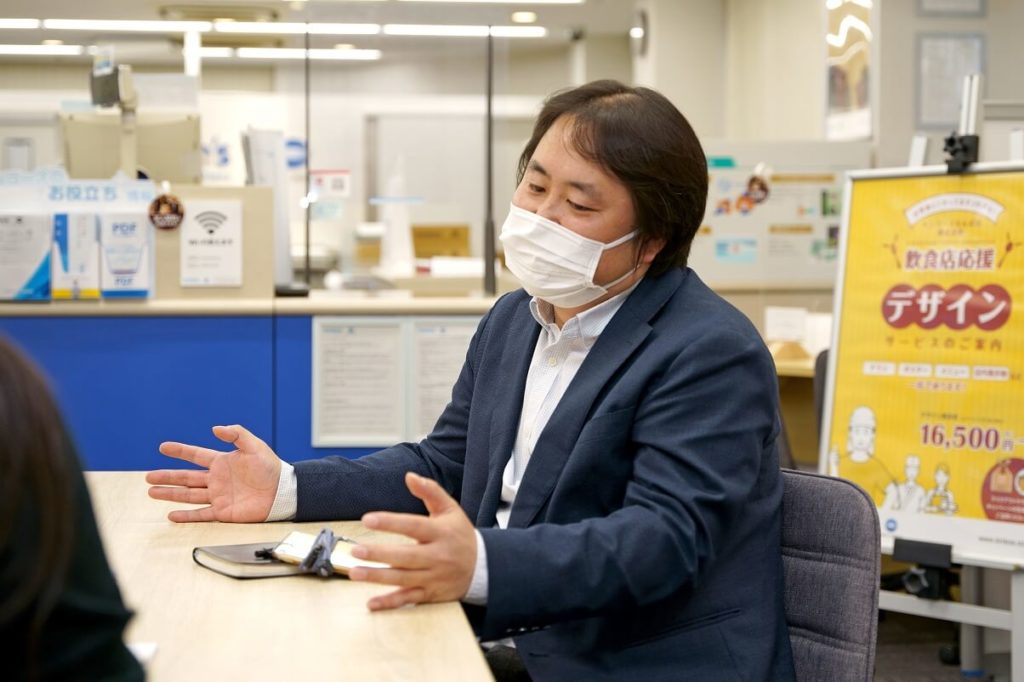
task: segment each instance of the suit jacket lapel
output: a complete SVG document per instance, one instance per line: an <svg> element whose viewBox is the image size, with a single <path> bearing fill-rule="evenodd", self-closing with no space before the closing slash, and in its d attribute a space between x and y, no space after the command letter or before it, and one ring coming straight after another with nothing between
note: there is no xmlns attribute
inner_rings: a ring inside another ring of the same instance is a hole
<svg viewBox="0 0 1024 682"><path fill-rule="evenodd" d="M551 494L595 401L602 388L651 332L650 320L671 296L683 281L684 273L680 270L673 270L660 277L645 279L630 296L597 339L539 437L520 485L510 516L509 527L526 527L533 521ZM518 406L521 410L522 390L520 385Z"/></svg>
<svg viewBox="0 0 1024 682"><path fill-rule="evenodd" d="M536 345L540 327L530 312L528 298L517 309L509 325L500 362L500 376L507 381L503 385L486 387L494 396L495 406L491 416L488 461L488 478L475 523L479 527L492 527L495 523L495 515L500 499L502 475L511 455L521 413L528 370Z"/></svg>

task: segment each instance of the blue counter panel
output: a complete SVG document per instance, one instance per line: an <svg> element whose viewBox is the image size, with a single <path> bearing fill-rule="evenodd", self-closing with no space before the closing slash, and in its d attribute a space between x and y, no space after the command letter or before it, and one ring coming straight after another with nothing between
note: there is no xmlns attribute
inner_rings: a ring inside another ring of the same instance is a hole
<svg viewBox="0 0 1024 682"><path fill-rule="evenodd" d="M317 458L332 455L340 455L350 458L356 458L380 448L313 448L312 443L312 318L308 316L280 316L275 318L275 375L276 385L274 390L275 418L274 430L278 454L287 461L293 461ZM382 447L393 445L385 442Z"/></svg>
<svg viewBox="0 0 1024 682"><path fill-rule="evenodd" d="M161 456L156 449L162 440L174 440L222 449L224 445L209 432L212 424L244 424L269 443L274 444L273 391L273 322L271 317L61 317L0 317L0 331L22 347L50 377L65 419L74 434L85 468L96 470L139 470L193 466Z"/></svg>

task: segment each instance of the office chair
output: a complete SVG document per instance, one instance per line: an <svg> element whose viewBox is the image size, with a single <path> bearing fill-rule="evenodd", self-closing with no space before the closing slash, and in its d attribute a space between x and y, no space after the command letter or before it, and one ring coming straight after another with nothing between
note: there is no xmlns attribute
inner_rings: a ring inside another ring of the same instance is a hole
<svg viewBox="0 0 1024 682"><path fill-rule="evenodd" d="M784 491L782 506L782 549L785 582L784 595L785 610L793 653L797 680L851 680L869 681L873 679L877 632L880 554L879 522L873 501L861 488L850 482L807 472L783 470Z"/></svg>
<svg viewBox="0 0 1024 682"><path fill-rule="evenodd" d="M813 396L814 406L817 422L819 438L822 430L824 399L826 386L829 352L827 348L818 353L815 359L813 378Z"/></svg>

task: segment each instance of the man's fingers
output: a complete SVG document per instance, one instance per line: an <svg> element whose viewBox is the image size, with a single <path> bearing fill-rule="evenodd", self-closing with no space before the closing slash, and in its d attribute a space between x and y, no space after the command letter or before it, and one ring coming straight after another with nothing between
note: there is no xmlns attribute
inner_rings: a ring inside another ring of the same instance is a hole
<svg viewBox="0 0 1024 682"><path fill-rule="evenodd" d="M415 587L413 588L405 588L377 597L371 598L367 604L368 608L372 611L391 609L397 608L408 605L424 602L426 597L425 592L422 588Z"/></svg>
<svg viewBox="0 0 1024 682"><path fill-rule="evenodd" d="M458 504L436 481L408 471L405 478L406 485L412 494L423 501L428 511L432 515L439 514L447 511Z"/></svg>
<svg viewBox="0 0 1024 682"><path fill-rule="evenodd" d="M362 517L363 524L374 530L397 533L410 537L420 542L428 542L434 540L437 536L437 531L429 517L420 515L386 512L371 512Z"/></svg>
<svg viewBox="0 0 1024 682"><path fill-rule="evenodd" d="M437 563L428 557L422 545L378 544L371 545L361 545L354 547L352 553L356 558L388 564L395 568L404 569L426 569Z"/></svg>
<svg viewBox="0 0 1024 682"><path fill-rule="evenodd" d="M225 442L234 444L239 450L248 454L256 452L263 443L263 442L249 431L240 425L236 425L226 426L214 426L212 430L216 437Z"/></svg>
<svg viewBox="0 0 1024 682"><path fill-rule="evenodd" d="M147 473L145 478L146 482L156 485L162 485L181 486L193 488L204 488L208 486L209 475L208 471L188 470L158 470Z"/></svg>
<svg viewBox="0 0 1024 682"><path fill-rule="evenodd" d="M214 510L209 506L200 509L192 510L176 510L169 513L167 518L171 521L177 523L216 521Z"/></svg>
<svg viewBox="0 0 1024 682"><path fill-rule="evenodd" d="M208 469L215 458L223 453L209 449L176 442L162 442L158 448L161 454L193 463Z"/></svg>
<svg viewBox="0 0 1024 682"><path fill-rule="evenodd" d="M154 499L191 504L210 504L210 493L208 488L194 488L154 486L149 488L149 496Z"/></svg>
<svg viewBox="0 0 1024 682"><path fill-rule="evenodd" d="M424 583L425 579L424 572L419 570L414 570L382 568L353 567L349 570L348 577L355 581L385 584L408 588L415 587Z"/></svg>

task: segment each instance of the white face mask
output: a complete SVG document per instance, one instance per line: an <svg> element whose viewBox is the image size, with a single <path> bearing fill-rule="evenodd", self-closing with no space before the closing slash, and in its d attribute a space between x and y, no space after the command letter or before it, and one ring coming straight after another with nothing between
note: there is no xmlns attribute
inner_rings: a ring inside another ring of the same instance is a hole
<svg viewBox="0 0 1024 682"><path fill-rule="evenodd" d="M635 238L636 230L608 244L584 237L556 223L512 204L499 236L504 248L506 266L519 280L529 294L561 308L574 308L588 304L607 294L608 290L626 279L634 272L634 268L618 279L604 285L594 284L593 277L603 252Z"/></svg>

